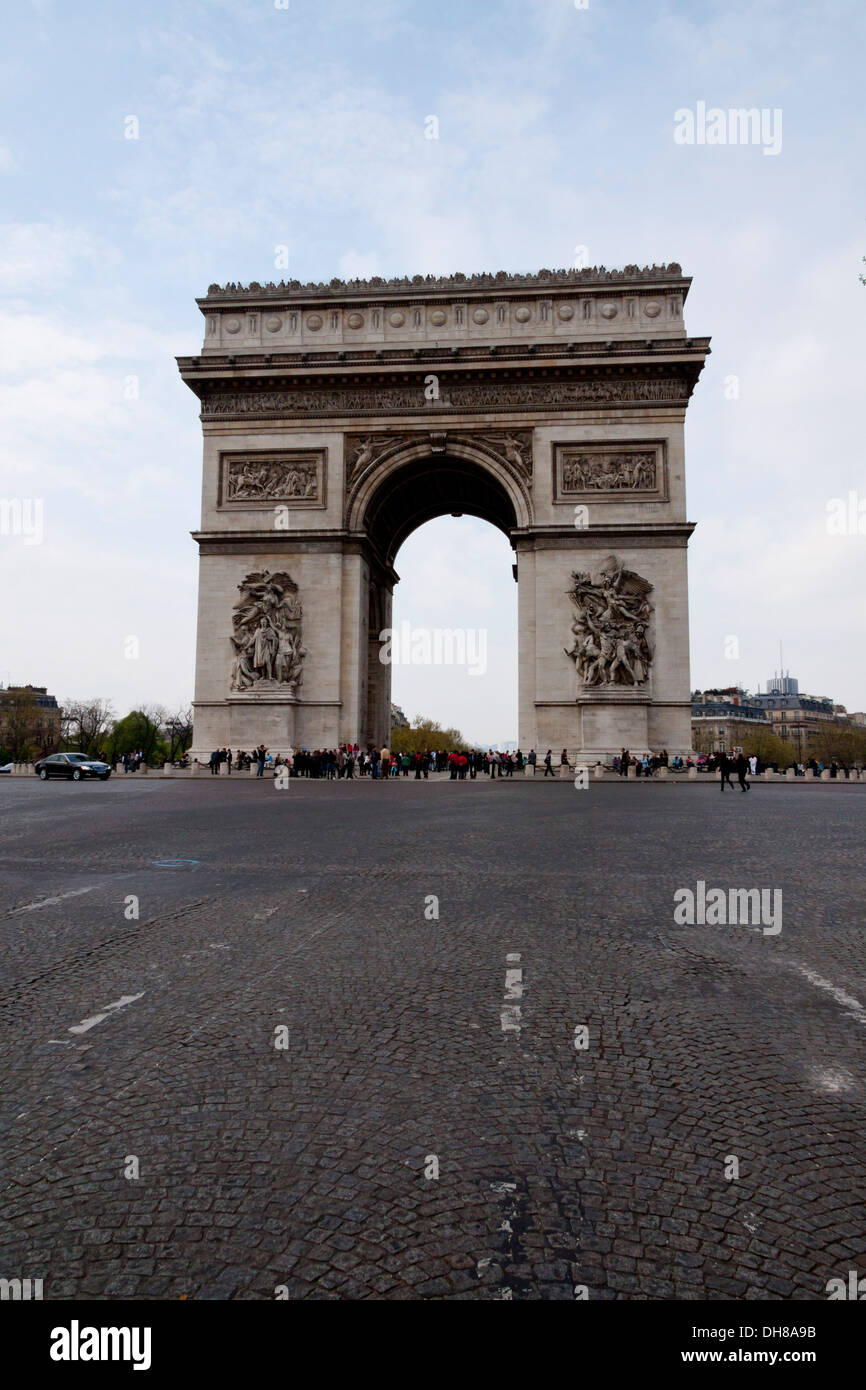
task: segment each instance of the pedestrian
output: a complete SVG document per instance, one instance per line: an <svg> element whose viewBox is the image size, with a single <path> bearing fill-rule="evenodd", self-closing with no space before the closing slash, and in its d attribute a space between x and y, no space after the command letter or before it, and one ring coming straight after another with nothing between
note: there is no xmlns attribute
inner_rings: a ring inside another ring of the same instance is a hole
<svg viewBox="0 0 866 1390"><path fill-rule="evenodd" d="M742 792L750 790L750 784L746 779L749 768L749 764L741 749L736 761L736 768L738 777L738 781Z"/></svg>
<svg viewBox="0 0 866 1390"><path fill-rule="evenodd" d="M722 752L719 757L718 764L720 774L721 790L724 791L726 785L733 790L733 786L730 780L730 774L733 767L733 763L728 758L726 754Z"/></svg>
<svg viewBox="0 0 866 1390"><path fill-rule="evenodd" d="M226 753L227 775L231 775L232 771L232 763L233 759L232 750L229 748Z"/></svg>
<svg viewBox="0 0 866 1390"><path fill-rule="evenodd" d="M552 768L552 753L551 749L548 749L544 759L544 764L545 770L544 775L545 779L549 775L554 776Z"/></svg>
<svg viewBox="0 0 866 1390"><path fill-rule="evenodd" d="M256 777L259 778L263 777L267 750L264 744L260 744L256 752L257 768Z"/></svg>

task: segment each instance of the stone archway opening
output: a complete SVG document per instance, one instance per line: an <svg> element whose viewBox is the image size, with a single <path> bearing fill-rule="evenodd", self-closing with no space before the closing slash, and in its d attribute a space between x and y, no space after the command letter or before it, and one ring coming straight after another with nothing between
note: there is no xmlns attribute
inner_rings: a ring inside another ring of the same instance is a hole
<svg viewBox="0 0 866 1390"><path fill-rule="evenodd" d="M493 524L507 536L519 525L513 501L501 482L482 466L462 458L430 456L411 461L386 476L368 501L364 511L363 524L369 538L386 565L391 565L404 542L418 527L441 516L473 516Z"/></svg>
<svg viewBox="0 0 866 1390"><path fill-rule="evenodd" d="M433 719L445 729L457 729L472 746L491 746L518 737L518 592L513 577L515 555L509 537L492 523L465 512L462 516L442 515L422 524L407 537L396 556L395 567L401 579L392 596L391 699L412 725L417 716Z"/></svg>
<svg viewBox="0 0 866 1390"><path fill-rule="evenodd" d="M394 627L394 588L400 578L393 564L402 546L420 527L441 517L472 517L488 523L509 538L521 522L518 504L508 486L486 463L452 454L427 453L394 462L364 492L354 520L382 565L371 568L370 577L367 669L367 727L371 742L388 741L393 687L392 654L398 663L407 659L406 641L414 641L413 654L423 664L428 650L430 664L456 662L479 672L486 663L485 639L474 625L463 622L433 630L428 637L418 630L408 640L403 626ZM393 633L389 647L383 647L382 632ZM507 576L509 584L517 576L513 562Z"/></svg>

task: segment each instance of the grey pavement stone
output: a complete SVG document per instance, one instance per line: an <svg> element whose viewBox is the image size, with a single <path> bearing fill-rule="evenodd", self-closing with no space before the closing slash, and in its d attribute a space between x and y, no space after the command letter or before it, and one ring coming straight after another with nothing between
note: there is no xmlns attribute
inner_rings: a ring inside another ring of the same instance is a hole
<svg viewBox="0 0 866 1390"><path fill-rule="evenodd" d="M866 1004L861 868L865 801L858 788L756 788L742 803L688 785L633 787L504 783L291 784L284 794L252 780L206 787L180 780L74 785L0 784L0 952L0 1098L7 1165L1 1274L46 1278L45 1297L271 1299L279 1283L296 1299L566 1299L584 1282L592 1299L815 1299L866 1255L866 1034L853 1011L808 974ZM672 894L700 879L713 886L782 889L784 931L772 939L745 927L676 927ZM506 955L521 954L520 1038L502 1032ZM68 1031L123 996L142 996L78 1036ZM20 908L85 886L89 893L23 913ZM140 920L124 919L125 894L139 896ZM425 895L439 896L439 920L424 918ZM589 1026L590 1048L574 1049L576 1025ZM727 1155L739 1157L740 1180L725 1180ZM141 1178L123 1177L128 1155L139 1157ZM157 869L155 860L195 860L183 869ZM288 1050L273 1047L278 1025L289 1028ZM439 1179L424 1178L428 1154L439 1159ZM82 798L93 795L103 809L83 812Z"/></svg>

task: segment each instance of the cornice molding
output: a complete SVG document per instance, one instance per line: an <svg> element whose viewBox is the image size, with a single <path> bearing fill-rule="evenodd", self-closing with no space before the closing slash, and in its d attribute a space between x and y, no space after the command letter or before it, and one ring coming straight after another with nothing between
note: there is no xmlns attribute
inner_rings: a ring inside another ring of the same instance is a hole
<svg viewBox="0 0 866 1390"><path fill-rule="evenodd" d="M402 366L414 368L436 364L448 368L458 365L542 367L548 363L587 361L603 363L625 359L636 362L703 360L710 352L710 337L680 338L634 338L611 341L506 343L477 345L364 348L352 351L335 348L316 352L305 349L272 352L211 352L198 356L178 356L176 360L183 379L192 386L197 379L229 374L239 376L261 374L276 376L289 373L357 370L378 371Z"/></svg>

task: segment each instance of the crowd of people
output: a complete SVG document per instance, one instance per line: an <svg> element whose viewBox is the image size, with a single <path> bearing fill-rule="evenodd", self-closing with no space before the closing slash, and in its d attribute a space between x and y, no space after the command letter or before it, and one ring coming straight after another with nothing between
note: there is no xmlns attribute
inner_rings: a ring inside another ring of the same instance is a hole
<svg viewBox="0 0 866 1390"><path fill-rule="evenodd" d="M286 768L290 777L335 780L363 778L382 780L399 777L428 780L430 773L449 774L451 780L474 780L481 776L506 779L543 765L544 776L555 777L554 758L549 748L541 760L533 748L526 756L519 748L514 752L475 749L446 751L398 752L387 747L361 749L357 743L346 743L335 749L290 749L287 754L273 754L262 744L250 751L223 748L212 751L208 763L211 775L219 775L224 764L226 773L249 771L253 766L258 777ZM719 773L722 787L731 786L730 775L735 771L742 791L749 790L748 776L756 777L766 766L757 755L746 756L743 750L696 756L669 756L668 751L633 753L624 747L612 761L613 770L624 778L633 767L635 777L655 777L661 768L683 773L692 768L711 774ZM806 764L795 764L795 774L801 776L810 768L817 777L825 768L825 764L812 757ZM142 754L123 755L124 771L134 771L141 764ZM831 777L847 777L849 769L844 763L834 761L828 765ZM562 749L556 768L570 767L567 749Z"/></svg>
<svg viewBox="0 0 866 1390"><path fill-rule="evenodd" d="M255 765L257 777L285 766L290 777L336 780L368 777L372 780L385 780L396 777L427 779L431 773L449 773L451 780L474 780L481 775L491 778L513 777L515 771L522 774L528 766L535 767L539 759L534 749L526 755L518 748L515 753L492 750L425 750L421 752L397 752L386 747L362 749L356 744L342 744L338 749L290 749L287 754L273 755L263 744L250 752L223 747L212 752L208 764L211 775L220 775L224 765L226 776L238 771L247 772ZM546 775L554 776L552 750L547 750L543 763ZM567 764L567 755L564 749L559 762Z"/></svg>
<svg viewBox="0 0 866 1390"><path fill-rule="evenodd" d="M627 748L622 748L619 756L613 757L613 769L621 776L627 776L630 767L634 767L636 776L654 776L662 766L677 771L693 766L691 756L685 760L677 756L670 758L666 749L656 754L646 751L641 754L632 754Z"/></svg>

